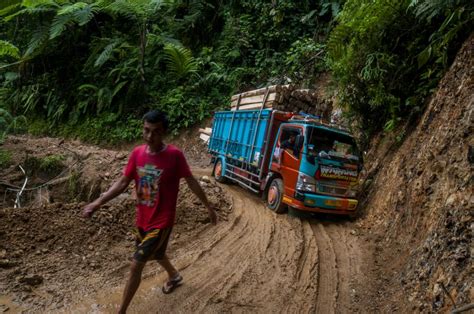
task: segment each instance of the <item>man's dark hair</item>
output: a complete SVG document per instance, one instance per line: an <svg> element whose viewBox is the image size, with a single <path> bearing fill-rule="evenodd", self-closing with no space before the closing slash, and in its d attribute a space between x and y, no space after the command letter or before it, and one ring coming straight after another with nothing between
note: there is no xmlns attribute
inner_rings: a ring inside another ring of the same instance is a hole
<svg viewBox="0 0 474 314"><path fill-rule="evenodd" d="M168 130L169 122L167 116L164 112L156 110L152 110L147 113L143 116L143 121L145 121L149 123L153 123L153 124L161 122L164 129L166 131Z"/></svg>

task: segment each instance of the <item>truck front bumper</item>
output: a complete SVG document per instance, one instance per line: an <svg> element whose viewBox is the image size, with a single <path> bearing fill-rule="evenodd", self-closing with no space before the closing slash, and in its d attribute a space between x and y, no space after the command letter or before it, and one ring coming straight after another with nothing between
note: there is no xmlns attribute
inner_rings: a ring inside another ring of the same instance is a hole
<svg viewBox="0 0 474 314"><path fill-rule="evenodd" d="M296 193L295 198L284 196L283 202L287 204L301 210L316 212L332 213L337 214L354 214L358 204L358 201L354 199L342 198L324 195L300 193Z"/></svg>

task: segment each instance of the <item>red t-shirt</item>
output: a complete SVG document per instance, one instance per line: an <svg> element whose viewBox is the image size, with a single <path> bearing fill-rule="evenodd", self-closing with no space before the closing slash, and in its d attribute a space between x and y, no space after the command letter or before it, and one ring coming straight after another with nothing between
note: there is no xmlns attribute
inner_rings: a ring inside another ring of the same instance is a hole
<svg viewBox="0 0 474 314"><path fill-rule="evenodd" d="M172 145L168 145L163 151L155 154L151 154L147 152L147 145L144 144L137 147L132 151L127 165L124 170L124 175L135 180L137 197L136 226L146 231L157 228L164 228L172 226L174 224L176 209L177 197L179 189L179 182L181 178L193 176L182 152L176 147Z"/></svg>

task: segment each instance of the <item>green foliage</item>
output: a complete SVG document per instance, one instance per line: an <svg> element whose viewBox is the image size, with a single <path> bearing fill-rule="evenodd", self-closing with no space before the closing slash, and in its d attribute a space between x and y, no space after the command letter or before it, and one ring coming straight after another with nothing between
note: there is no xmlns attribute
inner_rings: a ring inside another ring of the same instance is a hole
<svg viewBox="0 0 474 314"><path fill-rule="evenodd" d="M39 170L51 174L55 173L59 173L65 167L64 162L66 158L62 155L50 155L39 159Z"/></svg>
<svg viewBox="0 0 474 314"><path fill-rule="evenodd" d="M197 94L190 98L187 96L193 91L187 90L183 87L179 87L172 90L164 96L160 102L160 106L156 108L167 112L170 123L170 129L171 133L176 134L179 129L188 127L210 116L211 112L210 110L209 99L200 98Z"/></svg>
<svg viewBox="0 0 474 314"><path fill-rule="evenodd" d="M29 130L34 133L78 137L89 141L110 143L140 138L140 117L151 108L162 109L169 114L173 132L210 116L214 110L228 108L230 95L235 92L272 84L294 82L306 87L312 87L319 73L331 71L339 87L337 95L349 109L349 115L360 118L367 129L393 129L401 119L412 116L421 111L425 97L436 84L462 41L472 29L472 3L466 0L404 0L400 1L378 0L265 1L169 0L7 0L0 3L0 45L0 58L7 63L0 66L0 106L15 116L24 115L29 118Z"/></svg>
<svg viewBox="0 0 474 314"><path fill-rule="evenodd" d="M6 56L11 57L17 59L20 57L19 50L18 48L9 42L8 41L0 40L0 59L2 59Z"/></svg>
<svg viewBox="0 0 474 314"><path fill-rule="evenodd" d="M198 68L196 60L194 59L190 50L184 47L180 46L171 43L167 43L164 48L164 59L166 63L168 72L170 73L172 78L179 80L183 78L197 75Z"/></svg>
<svg viewBox="0 0 474 314"><path fill-rule="evenodd" d="M33 176L37 175L50 177L58 175L65 167L65 157L62 155L50 155L45 157L27 156L24 162L24 168L28 176Z"/></svg>
<svg viewBox="0 0 474 314"><path fill-rule="evenodd" d="M474 5L468 1L454 0L456 1L407 0L394 2L387 0L348 0L338 18L339 23L331 33L327 45L329 53L329 66L339 87L339 99L354 116L360 116L363 130L370 132L383 128L387 131L394 129L398 122L405 118L410 118L422 110L426 97L437 83L449 64L460 45L472 30L473 12Z"/></svg>
<svg viewBox="0 0 474 314"><path fill-rule="evenodd" d="M0 143L3 143L5 136L10 133L16 133L25 131L26 127L27 121L25 116L21 116L13 117L9 111L0 107Z"/></svg>
<svg viewBox="0 0 474 314"><path fill-rule="evenodd" d="M321 43L318 43L314 40L310 38L306 38L301 40L297 40L291 45L290 49L286 52L285 64L289 72L289 75L293 82L300 82L304 85L311 85L311 80L317 76L317 73L327 70L325 54L325 45Z"/></svg>
<svg viewBox="0 0 474 314"><path fill-rule="evenodd" d="M69 175L68 180L68 190L69 198L73 200L78 201L80 198L81 182L81 173L77 171L73 170L72 170Z"/></svg>
<svg viewBox="0 0 474 314"><path fill-rule="evenodd" d="M99 8L95 3L89 4L82 2L77 2L72 4L67 4L63 6L58 10L56 15L53 20L50 29L50 39L53 39L61 35L66 29L66 28L76 22L80 27L90 22L97 12L99 12Z"/></svg>
<svg viewBox="0 0 474 314"><path fill-rule="evenodd" d="M0 148L0 169L4 169L11 165L12 159L12 157L11 152L8 151Z"/></svg>

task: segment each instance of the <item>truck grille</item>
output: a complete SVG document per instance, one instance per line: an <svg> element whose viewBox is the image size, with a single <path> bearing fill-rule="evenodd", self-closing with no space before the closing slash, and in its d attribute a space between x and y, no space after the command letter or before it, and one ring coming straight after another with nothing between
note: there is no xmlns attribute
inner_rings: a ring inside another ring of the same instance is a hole
<svg viewBox="0 0 474 314"><path fill-rule="evenodd" d="M318 183L317 187L318 193L330 195L341 196L345 196L348 190L347 188L340 187L336 186Z"/></svg>

